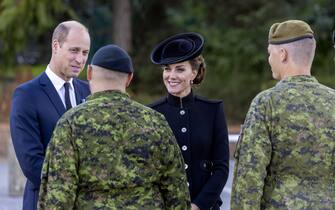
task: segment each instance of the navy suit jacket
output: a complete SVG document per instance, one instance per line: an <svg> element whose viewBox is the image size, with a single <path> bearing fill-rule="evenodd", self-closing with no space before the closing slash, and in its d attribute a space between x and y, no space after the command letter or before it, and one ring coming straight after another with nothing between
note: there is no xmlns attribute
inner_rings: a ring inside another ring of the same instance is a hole
<svg viewBox="0 0 335 210"><path fill-rule="evenodd" d="M181 150L184 159L191 199L192 203L194 203L202 210L219 210L219 207L222 203L220 195L227 181L229 169L229 150L228 135L226 121L223 109L223 102L220 100L210 100L194 95L192 91L190 94L182 99L169 94L165 97L148 106L163 114L171 127Z"/></svg>
<svg viewBox="0 0 335 210"><path fill-rule="evenodd" d="M10 117L10 127L11 135L16 155L23 173L27 179L23 201L23 210L33 210L37 209L37 205L40 182L41 171L47 146L49 142L54 128L58 120L66 111L66 110L56 90L45 72L35 78L19 86L15 90L13 95L12 106ZM80 104L90 93L88 83L77 79L73 79L73 84L75 91L77 105Z"/></svg>

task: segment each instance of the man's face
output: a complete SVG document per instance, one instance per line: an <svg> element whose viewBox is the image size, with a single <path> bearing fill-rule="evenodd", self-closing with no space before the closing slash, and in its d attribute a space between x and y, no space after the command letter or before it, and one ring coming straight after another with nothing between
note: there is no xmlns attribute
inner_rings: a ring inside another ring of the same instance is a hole
<svg viewBox="0 0 335 210"><path fill-rule="evenodd" d="M89 52L90 46L90 38L88 32L83 28L74 27L70 29L70 30L63 44L61 44L56 40L54 44L54 51L55 61L57 68L53 69L57 75L66 81L73 77L77 77L83 69L87 60Z"/></svg>
<svg viewBox="0 0 335 210"><path fill-rule="evenodd" d="M271 67L272 75L273 78L277 80L281 80L280 69L280 51L276 46L269 44L268 47L268 52L269 56L268 57L268 61Z"/></svg>

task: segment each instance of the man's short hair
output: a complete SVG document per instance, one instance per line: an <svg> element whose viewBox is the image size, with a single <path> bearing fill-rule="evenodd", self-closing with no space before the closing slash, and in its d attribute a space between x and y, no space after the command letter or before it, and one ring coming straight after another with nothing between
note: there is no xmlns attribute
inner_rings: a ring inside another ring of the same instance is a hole
<svg viewBox="0 0 335 210"><path fill-rule="evenodd" d="M58 25L54 30L52 37L52 41L55 40L57 40L60 44L61 47L64 42L65 42L71 28L77 26L81 27L87 31L88 33L88 29L85 26L80 23L76 21L70 20L72 21L66 21L59 24Z"/></svg>
<svg viewBox="0 0 335 210"><path fill-rule="evenodd" d="M314 38L312 39L303 39L293 42L285 44L282 45L287 47L285 48L290 52L291 56L293 62L301 66L308 66L312 64L315 53L316 43L315 39Z"/></svg>
<svg viewBox="0 0 335 210"><path fill-rule="evenodd" d="M52 41L55 40L57 40L59 43L61 47L62 45L65 41L70 30L70 27L63 23L60 23L55 29L52 36Z"/></svg>

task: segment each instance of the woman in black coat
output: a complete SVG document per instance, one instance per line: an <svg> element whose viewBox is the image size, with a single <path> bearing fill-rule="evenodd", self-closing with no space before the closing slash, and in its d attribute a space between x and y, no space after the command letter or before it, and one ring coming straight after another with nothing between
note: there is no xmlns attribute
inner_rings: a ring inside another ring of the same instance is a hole
<svg viewBox="0 0 335 210"><path fill-rule="evenodd" d="M167 96L153 103L149 106L164 115L172 129L179 145L184 159L193 210L219 209L222 203L220 196L228 177L229 165L229 151L227 127L223 107L223 102L220 100L209 100L194 94L192 90L192 84L200 84L204 77L205 69L205 61L201 54L204 42L202 36L196 33L181 33L168 38L157 45L153 50L151 54L151 61L155 64L162 66L163 72L163 80L168 92Z"/></svg>

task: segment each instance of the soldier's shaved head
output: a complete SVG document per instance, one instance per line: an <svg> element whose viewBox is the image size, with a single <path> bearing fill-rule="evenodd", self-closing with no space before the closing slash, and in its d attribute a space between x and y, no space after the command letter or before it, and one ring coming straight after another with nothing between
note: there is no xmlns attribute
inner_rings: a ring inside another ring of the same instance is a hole
<svg viewBox="0 0 335 210"><path fill-rule="evenodd" d="M105 83L110 84L116 86L121 86L121 87L126 85L127 79L128 74L121 72L110 70L94 65L92 65L93 69L92 76L92 80L93 80L98 83Z"/></svg>
<svg viewBox="0 0 335 210"><path fill-rule="evenodd" d="M315 51L316 45L315 39L304 39L297 41L286 44L282 44L287 50L293 62L297 65L310 67L314 58Z"/></svg>

